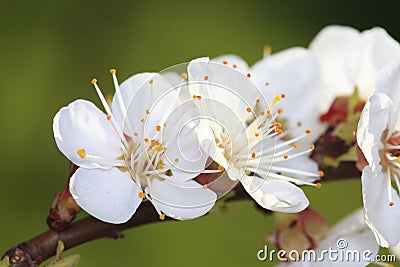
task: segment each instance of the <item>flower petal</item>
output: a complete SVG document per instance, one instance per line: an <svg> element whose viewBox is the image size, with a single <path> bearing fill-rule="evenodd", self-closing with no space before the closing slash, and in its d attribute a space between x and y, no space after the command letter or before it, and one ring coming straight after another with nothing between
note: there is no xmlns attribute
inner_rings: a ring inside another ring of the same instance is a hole
<svg viewBox="0 0 400 267"><path fill-rule="evenodd" d="M123 223L129 220L135 212L142 201L138 194L141 191L133 181L128 172L122 172L117 168L112 168L107 170L99 169L89 169L79 168L71 178L70 183L70 191L73 197L81 208L82 208L91 215L103 221L116 224Z"/></svg>
<svg viewBox="0 0 400 267"><path fill-rule="evenodd" d="M265 179L265 180L255 177L244 176L241 181L243 185L246 190L253 198L259 205L267 209L275 211L291 213L299 212L305 209L309 204L309 202L303 191L300 188L289 182L285 181L270 179Z"/></svg>
<svg viewBox="0 0 400 267"><path fill-rule="evenodd" d="M357 141L359 146L368 162L373 169L380 168L380 158L379 151L383 148L382 139L382 132L386 129L388 120L389 112L393 104L389 97L386 94L378 93L373 95L370 99L365 105L363 110L358 124L357 133Z"/></svg>
<svg viewBox="0 0 400 267"><path fill-rule="evenodd" d="M173 183L167 180L159 181L161 180L153 179L148 185L146 189L146 193L150 194L151 200L154 206L168 216L175 219L184 220L193 219L201 216L207 213L213 206L216 200L217 196L213 191L205 188L193 180L182 182L177 181Z"/></svg>
<svg viewBox="0 0 400 267"><path fill-rule="evenodd" d="M363 44L360 32L350 27L334 25L326 27L320 31L310 44L310 48L312 52L318 60L321 65L323 85L332 100L339 95L351 95L355 87L358 74L360 68L361 54L363 48ZM328 97L323 98L328 100Z"/></svg>
<svg viewBox="0 0 400 267"><path fill-rule="evenodd" d="M400 44L390 36L384 29L377 27L362 32L362 37L365 44L365 49L363 50L362 61L360 67L359 75L357 80L357 84L360 89L360 96L365 99L372 95L375 89L376 79L379 72L382 68L395 59L400 59Z"/></svg>
<svg viewBox="0 0 400 267"><path fill-rule="evenodd" d="M86 168L108 168L120 165L119 157L122 156L121 143L113 129L105 114L100 111L93 103L85 100L76 100L67 106L62 108L55 116L53 122L53 130L56 143L61 152L71 161L78 166ZM82 151L81 156L77 151ZM88 157L84 154L89 155L95 157Z"/></svg>
<svg viewBox="0 0 400 267"><path fill-rule="evenodd" d="M380 246L387 247L396 245L400 240L400 232L398 223L400 220L400 199L396 191L392 188L389 173L373 172L371 167L367 166L363 169L362 178L362 183L364 207L365 217L367 224L373 232L377 241ZM393 206L389 206L388 187L391 191L392 201L396 204Z"/></svg>

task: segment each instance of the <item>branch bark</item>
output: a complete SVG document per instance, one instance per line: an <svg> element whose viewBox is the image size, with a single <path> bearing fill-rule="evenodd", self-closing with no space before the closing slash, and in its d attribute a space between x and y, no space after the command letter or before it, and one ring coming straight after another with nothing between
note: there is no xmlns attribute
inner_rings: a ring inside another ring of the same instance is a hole
<svg viewBox="0 0 400 267"><path fill-rule="evenodd" d="M66 249L74 247L86 242L101 238L113 238L117 239L123 237L122 231L131 228L142 225L156 222L160 222L159 216L149 201L141 204L133 217L126 223L117 225L105 223L90 216L80 220L72 224L66 229L59 232L53 230L49 230L8 250L3 256L9 255L11 266L16 267L32 267L37 266L44 261L55 255L58 240L63 241ZM325 175L322 181L341 180L351 178L359 177L360 173L356 168L353 161L348 163L343 163L337 168L328 168L324 170ZM249 199L249 196L240 183L234 189L235 195L225 201L232 201L244 199ZM262 209L263 212L270 213L264 209Z"/></svg>

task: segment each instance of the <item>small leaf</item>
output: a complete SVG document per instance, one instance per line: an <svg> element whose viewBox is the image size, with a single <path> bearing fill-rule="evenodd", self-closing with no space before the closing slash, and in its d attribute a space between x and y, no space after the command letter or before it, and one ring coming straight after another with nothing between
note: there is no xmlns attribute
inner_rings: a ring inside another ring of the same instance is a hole
<svg viewBox="0 0 400 267"><path fill-rule="evenodd" d="M0 262L0 267L8 267L10 266L9 257L10 256L5 256Z"/></svg>
<svg viewBox="0 0 400 267"><path fill-rule="evenodd" d="M54 267L75 267L77 266L80 259L80 255L76 254L75 254L68 256L49 266Z"/></svg>

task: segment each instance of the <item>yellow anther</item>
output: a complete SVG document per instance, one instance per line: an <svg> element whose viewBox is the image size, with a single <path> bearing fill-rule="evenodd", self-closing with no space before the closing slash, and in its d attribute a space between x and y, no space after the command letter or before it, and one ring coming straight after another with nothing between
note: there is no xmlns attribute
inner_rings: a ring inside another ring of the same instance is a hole
<svg viewBox="0 0 400 267"><path fill-rule="evenodd" d="M159 164L158 169L163 170L164 169L164 165L163 164Z"/></svg>
<svg viewBox="0 0 400 267"><path fill-rule="evenodd" d="M256 104L259 104L260 103L260 99L256 99Z"/></svg>
<svg viewBox="0 0 400 267"><path fill-rule="evenodd" d="M225 60L221 62L225 65L226 65L229 63Z"/></svg>
<svg viewBox="0 0 400 267"><path fill-rule="evenodd" d="M245 109L247 110L246 111L250 113L251 111L252 113L252 109L249 107Z"/></svg>
<svg viewBox="0 0 400 267"><path fill-rule="evenodd" d="M143 124L145 121L145 119L143 118L140 120Z"/></svg>
<svg viewBox="0 0 400 267"><path fill-rule="evenodd" d="M400 157L397 157L396 161L400 163Z"/></svg>
<svg viewBox="0 0 400 267"><path fill-rule="evenodd" d="M186 80L188 78L188 74L186 73L181 73L180 78L181 76L181 78Z"/></svg>
<svg viewBox="0 0 400 267"><path fill-rule="evenodd" d="M319 176L322 177L324 176L324 171L323 170L319 170L318 173Z"/></svg>
<svg viewBox="0 0 400 267"><path fill-rule="evenodd" d="M153 85L154 81L152 78L149 82L149 84Z"/></svg>
<svg viewBox="0 0 400 267"><path fill-rule="evenodd" d="M260 134L257 132L255 132L255 137L258 137Z"/></svg>
<svg viewBox="0 0 400 267"><path fill-rule="evenodd" d="M252 158L254 159L256 157L256 153L253 152L251 155Z"/></svg>
<svg viewBox="0 0 400 267"><path fill-rule="evenodd" d="M204 76L204 80L207 81L209 80L209 76Z"/></svg>
<svg viewBox="0 0 400 267"><path fill-rule="evenodd" d="M316 183L316 185L315 185L317 189L319 189L323 186L322 185L321 183Z"/></svg>
<svg viewBox="0 0 400 267"><path fill-rule="evenodd" d="M233 68L237 68L237 65L235 64L232 65Z"/></svg>
<svg viewBox="0 0 400 267"><path fill-rule="evenodd" d="M149 109L146 109L146 114L150 114L150 113Z"/></svg>
<svg viewBox="0 0 400 267"><path fill-rule="evenodd" d="M138 193L138 195L140 199L144 199L146 197L144 193L141 191Z"/></svg>
<svg viewBox="0 0 400 267"><path fill-rule="evenodd" d="M144 142L147 143L149 142L149 139L148 138L144 138Z"/></svg>
<svg viewBox="0 0 400 267"><path fill-rule="evenodd" d="M278 108L277 111L278 114L281 114L282 113L282 109L280 108Z"/></svg>
<svg viewBox="0 0 400 267"><path fill-rule="evenodd" d="M248 72L246 76L249 78L251 78L251 74L249 73Z"/></svg>
<svg viewBox="0 0 400 267"><path fill-rule="evenodd" d="M261 116L264 116L265 114L265 112L263 110L261 113Z"/></svg>
<svg viewBox="0 0 400 267"><path fill-rule="evenodd" d="M270 85L269 81L268 83L267 81L265 84L266 87Z"/></svg>
<svg viewBox="0 0 400 267"><path fill-rule="evenodd" d="M156 128L156 131L161 131L161 126L158 125L154 128Z"/></svg>
<svg viewBox="0 0 400 267"><path fill-rule="evenodd" d="M97 79L93 78L91 81L91 82L93 85L97 83Z"/></svg>
<svg viewBox="0 0 400 267"><path fill-rule="evenodd" d="M115 73L116 75L116 69L110 69L109 72L114 75Z"/></svg>
<svg viewBox="0 0 400 267"><path fill-rule="evenodd" d="M163 123L164 129L167 125L166 122Z"/></svg>
<svg viewBox="0 0 400 267"><path fill-rule="evenodd" d="M177 164L179 162L179 158L175 158L176 159L174 160Z"/></svg>
<svg viewBox="0 0 400 267"><path fill-rule="evenodd" d="M297 126L300 127L302 126L302 123L301 122L297 122Z"/></svg>
<svg viewBox="0 0 400 267"><path fill-rule="evenodd" d="M394 206L395 204L392 200L389 204L389 206Z"/></svg>
<svg viewBox="0 0 400 267"><path fill-rule="evenodd" d="M310 147L311 150L314 150L315 149L315 145L313 143Z"/></svg>
<svg viewBox="0 0 400 267"><path fill-rule="evenodd" d="M288 159L289 156L288 155L284 155L284 159Z"/></svg>
<svg viewBox="0 0 400 267"><path fill-rule="evenodd" d="M285 98L287 96L285 94L281 94L281 98Z"/></svg>
<svg viewBox="0 0 400 267"><path fill-rule="evenodd" d="M220 165L218 166L218 170L223 171L224 171L224 167Z"/></svg>
<svg viewBox="0 0 400 267"><path fill-rule="evenodd" d="M197 98L197 96L195 95L193 95L193 99L196 100Z"/></svg>
<svg viewBox="0 0 400 267"><path fill-rule="evenodd" d="M137 137L138 135L138 133L136 132L134 132L134 136Z"/></svg>
<svg viewBox="0 0 400 267"><path fill-rule="evenodd" d="M276 95L272 102L271 103L271 107L277 103L277 102L281 101L281 96L280 95Z"/></svg>
<svg viewBox="0 0 400 267"><path fill-rule="evenodd" d="M202 98L203 97L199 95L197 96L196 96L198 100L201 100Z"/></svg>
<svg viewBox="0 0 400 267"><path fill-rule="evenodd" d="M111 115L107 115L107 120L110 121L112 117Z"/></svg>
<svg viewBox="0 0 400 267"><path fill-rule="evenodd" d="M204 190L208 189L207 188L207 184L204 184L203 187Z"/></svg>
<svg viewBox="0 0 400 267"><path fill-rule="evenodd" d="M306 130L305 131L306 134L311 134L311 130L308 129Z"/></svg>
<svg viewBox="0 0 400 267"><path fill-rule="evenodd" d="M156 149L158 152L161 152L165 149L161 146L157 146Z"/></svg>
<svg viewBox="0 0 400 267"><path fill-rule="evenodd" d="M297 144L295 143L293 144L292 145L293 148L297 148Z"/></svg>
<svg viewBox="0 0 400 267"><path fill-rule="evenodd" d="M78 148L77 153L83 160L86 156L86 152L85 149L79 149Z"/></svg>
<svg viewBox="0 0 400 267"><path fill-rule="evenodd" d="M159 217L160 220L165 220L165 214L160 214Z"/></svg>

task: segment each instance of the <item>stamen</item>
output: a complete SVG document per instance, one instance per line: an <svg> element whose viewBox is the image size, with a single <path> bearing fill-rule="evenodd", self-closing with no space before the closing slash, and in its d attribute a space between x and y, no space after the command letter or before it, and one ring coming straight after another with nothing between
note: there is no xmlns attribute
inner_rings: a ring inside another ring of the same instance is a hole
<svg viewBox="0 0 400 267"><path fill-rule="evenodd" d="M120 108L120 111L123 113L121 114L126 114L126 108L124 103L123 100L120 90L119 85L116 74L116 70L114 69L110 69L110 72L112 75L115 91L116 97L117 95L117 100L119 104Z"/></svg>
<svg viewBox="0 0 400 267"><path fill-rule="evenodd" d="M137 137L138 137L139 134L136 132L134 132L134 136Z"/></svg>
<svg viewBox="0 0 400 267"><path fill-rule="evenodd" d="M229 64L228 63L228 62L224 60L224 61L221 62L225 65Z"/></svg>
<svg viewBox="0 0 400 267"><path fill-rule="evenodd" d="M285 98L287 96L285 94L281 94L281 98Z"/></svg>
<svg viewBox="0 0 400 267"><path fill-rule="evenodd" d="M146 197L144 193L141 191L138 193L138 195L140 199L144 199Z"/></svg>
<svg viewBox="0 0 400 267"><path fill-rule="evenodd" d="M161 126L157 125L156 127L156 131L161 131Z"/></svg>
<svg viewBox="0 0 400 267"><path fill-rule="evenodd" d="M322 184L320 183L316 183L315 187L318 189L320 189L322 186Z"/></svg>
<svg viewBox="0 0 400 267"><path fill-rule="evenodd" d="M308 129L306 130L305 131L306 134L311 134L312 131Z"/></svg>
<svg viewBox="0 0 400 267"><path fill-rule="evenodd" d="M208 189L207 188L207 184L204 184L203 187L204 190Z"/></svg>
<svg viewBox="0 0 400 267"><path fill-rule="evenodd" d="M292 145L293 148L297 148L297 144L295 143L293 144Z"/></svg>
<svg viewBox="0 0 400 267"><path fill-rule="evenodd" d="M146 109L146 114L149 115L150 113L149 109Z"/></svg>
<svg viewBox="0 0 400 267"><path fill-rule="evenodd" d="M96 91L107 114L107 115L111 115L112 113L110 108L105 98L97 84L97 79L92 79L91 83L94 85Z"/></svg>
<svg viewBox="0 0 400 267"><path fill-rule="evenodd" d="M107 115L107 120L110 121L112 117L111 115Z"/></svg>
<svg viewBox="0 0 400 267"><path fill-rule="evenodd" d="M179 162L179 158L175 158L176 159L174 160L177 164Z"/></svg>
<svg viewBox="0 0 400 267"><path fill-rule="evenodd" d="M153 85L154 84L154 80L152 78L149 82L150 85Z"/></svg>
<svg viewBox="0 0 400 267"><path fill-rule="evenodd" d="M164 215L163 213L159 215L159 219L161 220L165 220L165 213Z"/></svg>
<svg viewBox="0 0 400 267"><path fill-rule="evenodd" d="M280 95L276 95L272 102L271 103L270 107L272 108L274 105L280 101L281 101L281 99Z"/></svg>
<svg viewBox="0 0 400 267"><path fill-rule="evenodd" d="M204 76L204 80L207 81L209 80L209 76Z"/></svg>
<svg viewBox="0 0 400 267"><path fill-rule="evenodd" d="M246 107L246 111L250 113L252 110L249 106L247 109Z"/></svg>
<svg viewBox="0 0 400 267"><path fill-rule="evenodd" d="M310 148L312 151L315 150L315 145L313 143L310 147Z"/></svg>
<svg viewBox="0 0 400 267"><path fill-rule="evenodd" d="M256 157L256 153L253 152L251 155L252 158L254 159Z"/></svg>
<svg viewBox="0 0 400 267"><path fill-rule="evenodd" d="M202 98L203 97L199 95L197 96L196 96L198 100L201 100Z"/></svg>
<svg viewBox="0 0 400 267"><path fill-rule="evenodd" d="M248 78L251 78L251 74L249 72L247 75Z"/></svg>
<svg viewBox="0 0 400 267"><path fill-rule="evenodd" d="M266 87L270 85L269 81L268 83L267 81L265 84Z"/></svg>
<svg viewBox="0 0 400 267"><path fill-rule="evenodd" d="M236 66L238 65L234 64L231 66L236 69L238 67Z"/></svg>
<svg viewBox="0 0 400 267"><path fill-rule="evenodd" d="M79 149L78 148L77 153L83 160L86 156L86 152L85 149Z"/></svg>
<svg viewBox="0 0 400 267"><path fill-rule="evenodd" d="M285 158L283 159L288 159L289 156L287 155L282 156Z"/></svg>
<svg viewBox="0 0 400 267"><path fill-rule="evenodd" d="M318 173L320 177L323 177L324 175L324 171L323 170L319 170Z"/></svg>

